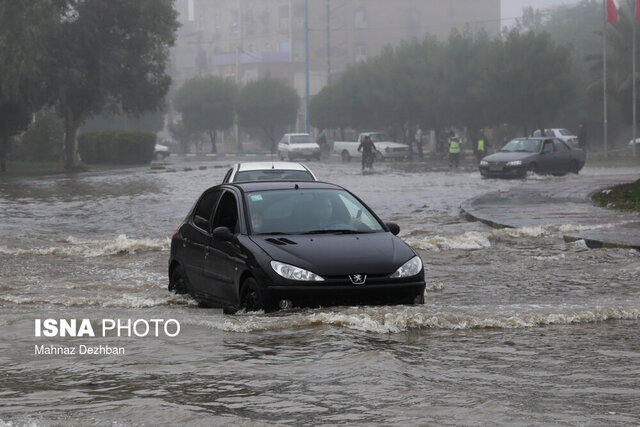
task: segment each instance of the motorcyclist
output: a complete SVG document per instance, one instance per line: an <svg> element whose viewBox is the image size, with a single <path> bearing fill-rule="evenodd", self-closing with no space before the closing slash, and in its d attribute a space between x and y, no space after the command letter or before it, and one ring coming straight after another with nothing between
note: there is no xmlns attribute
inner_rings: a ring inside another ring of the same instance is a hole
<svg viewBox="0 0 640 427"><path fill-rule="evenodd" d="M377 152L376 148L369 135L366 135L360 143L357 149L359 152L362 151L362 169L364 172L365 166L372 168L375 155L374 153Z"/></svg>

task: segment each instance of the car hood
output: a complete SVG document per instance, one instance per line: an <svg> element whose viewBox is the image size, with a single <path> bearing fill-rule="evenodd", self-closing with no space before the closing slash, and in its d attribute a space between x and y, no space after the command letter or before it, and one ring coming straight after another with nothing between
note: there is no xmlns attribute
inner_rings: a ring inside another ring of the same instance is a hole
<svg viewBox="0 0 640 427"><path fill-rule="evenodd" d="M322 276L330 276L360 273L369 274L390 274L415 255L414 251L400 239L388 232L360 234L297 235L251 236L252 240L274 260L297 266L306 269Z"/></svg>
<svg viewBox="0 0 640 427"><path fill-rule="evenodd" d="M524 160L534 156L538 153L524 152L497 152L483 158L482 160L490 162L507 162L517 160Z"/></svg>
<svg viewBox="0 0 640 427"><path fill-rule="evenodd" d="M398 143L390 141L380 141L376 142L373 143L376 147L379 145L383 147L396 148L408 148L407 144Z"/></svg>

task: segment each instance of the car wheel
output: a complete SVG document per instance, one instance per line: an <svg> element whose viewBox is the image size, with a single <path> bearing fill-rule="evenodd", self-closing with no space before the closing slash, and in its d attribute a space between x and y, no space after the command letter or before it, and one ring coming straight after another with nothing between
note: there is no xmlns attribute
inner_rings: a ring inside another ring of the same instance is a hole
<svg viewBox="0 0 640 427"><path fill-rule="evenodd" d="M248 312L260 310L265 308L264 303L258 289L257 282L252 278L247 278L243 283L240 292L240 308Z"/></svg>
<svg viewBox="0 0 640 427"><path fill-rule="evenodd" d="M351 157L348 151L347 150L343 150L341 154L342 161L345 162L349 162L351 159Z"/></svg>
<svg viewBox="0 0 640 427"><path fill-rule="evenodd" d="M176 266L173 271L171 275L170 281L168 286L168 290L177 294L184 294L188 292L188 288L187 284L186 279L182 271L180 266Z"/></svg>
<svg viewBox="0 0 640 427"><path fill-rule="evenodd" d="M537 174L539 173L538 165L536 163L532 163L528 166L527 171L532 173Z"/></svg>
<svg viewBox="0 0 640 427"><path fill-rule="evenodd" d="M579 174L579 165L577 161L573 160L574 161L571 161L569 168L570 172L576 174L576 175Z"/></svg>
<svg viewBox="0 0 640 427"><path fill-rule="evenodd" d="M425 301L424 294L424 292L420 292L422 293L415 295L414 299L413 300L413 304L418 305L424 305Z"/></svg>

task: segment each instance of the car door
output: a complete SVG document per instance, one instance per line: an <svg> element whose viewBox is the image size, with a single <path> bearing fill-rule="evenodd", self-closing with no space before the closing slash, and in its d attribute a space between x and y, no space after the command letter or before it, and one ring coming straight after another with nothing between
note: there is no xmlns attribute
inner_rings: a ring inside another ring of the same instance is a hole
<svg viewBox="0 0 640 427"><path fill-rule="evenodd" d="M547 139L543 141L543 146L541 152L541 158L539 166L539 171L543 173L550 173L554 171L555 167L556 158L555 157L555 150L554 145L552 139Z"/></svg>
<svg viewBox="0 0 640 427"><path fill-rule="evenodd" d="M210 237L211 229L211 220L214 209L223 191L217 190L205 193L199 200L193 213L183 239L183 260L184 270L191 288L196 295L202 295L206 285L207 279L204 273L205 249Z"/></svg>
<svg viewBox="0 0 640 427"><path fill-rule="evenodd" d="M286 156L288 154L289 150L289 140L287 135L284 135L281 139L278 144L278 150L281 154Z"/></svg>
<svg viewBox="0 0 640 427"><path fill-rule="evenodd" d="M556 159L555 168L555 172L560 173L565 173L569 171L572 158L571 156L570 149L565 142L560 139L554 139L554 143Z"/></svg>
<svg viewBox="0 0 640 427"><path fill-rule="evenodd" d="M239 248L236 242L225 241L209 234L205 249L204 260L204 273L207 282L206 293L221 306L234 303L236 299L236 292L233 277L235 262L239 255ZM234 235L238 234L241 228L240 224L239 205L236 195L231 190L226 190L221 196L214 213L212 224L212 231L219 227L228 227Z"/></svg>

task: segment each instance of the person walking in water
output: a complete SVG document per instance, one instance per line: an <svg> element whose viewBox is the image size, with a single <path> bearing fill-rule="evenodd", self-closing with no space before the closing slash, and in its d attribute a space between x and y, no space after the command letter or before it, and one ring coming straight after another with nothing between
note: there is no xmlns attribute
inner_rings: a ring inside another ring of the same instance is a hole
<svg viewBox="0 0 640 427"><path fill-rule="evenodd" d="M460 138L453 131L450 131L450 136L448 140L449 146L449 168L455 167L457 169L459 166L459 158L461 150L461 143Z"/></svg>
<svg viewBox="0 0 640 427"><path fill-rule="evenodd" d="M488 142L485 135L483 130L481 130L480 135L477 142L476 149L475 153L477 162L479 164L482 158L486 156L487 155L487 151Z"/></svg>

